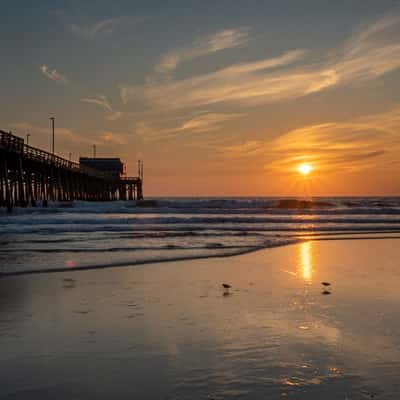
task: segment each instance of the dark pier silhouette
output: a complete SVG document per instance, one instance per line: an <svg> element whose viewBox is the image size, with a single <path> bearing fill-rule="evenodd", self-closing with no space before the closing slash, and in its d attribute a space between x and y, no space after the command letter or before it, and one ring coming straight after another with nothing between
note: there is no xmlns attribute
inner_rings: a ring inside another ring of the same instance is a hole
<svg viewBox="0 0 400 400"><path fill-rule="evenodd" d="M139 161L139 177L125 177L123 163L117 158L106 159L88 158L80 158L80 164L25 144L23 139L5 131L0 131L0 207L6 207L10 212L15 205L21 207L42 205L47 207L48 201L70 201L75 200L98 201L129 200L142 200L143 165ZM111 170L107 170L107 166L112 166Z"/></svg>

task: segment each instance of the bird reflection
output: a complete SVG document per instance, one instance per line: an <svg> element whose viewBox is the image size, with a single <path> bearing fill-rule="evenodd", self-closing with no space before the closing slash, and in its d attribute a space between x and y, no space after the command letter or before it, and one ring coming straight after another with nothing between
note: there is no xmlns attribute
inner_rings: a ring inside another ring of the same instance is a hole
<svg viewBox="0 0 400 400"><path fill-rule="evenodd" d="M308 242L304 242L300 245L299 264L300 271L303 278L307 283L311 283L312 279L313 268L312 251L312 243L313 242L309 241Z"/></svg>

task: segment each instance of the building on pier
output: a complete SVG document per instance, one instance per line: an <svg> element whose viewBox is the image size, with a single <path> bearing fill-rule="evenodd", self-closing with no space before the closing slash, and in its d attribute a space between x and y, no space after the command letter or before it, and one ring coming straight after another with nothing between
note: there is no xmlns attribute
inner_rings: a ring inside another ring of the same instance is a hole
<svg viewBox="0 0 400 400"><path fill-rule="evenodd" d="M80 167L88 167L100 171L108 176L113 179L121 179L126 175L125 170L125 166L119 158L96 158L80 157L79 161Z"/></svg>

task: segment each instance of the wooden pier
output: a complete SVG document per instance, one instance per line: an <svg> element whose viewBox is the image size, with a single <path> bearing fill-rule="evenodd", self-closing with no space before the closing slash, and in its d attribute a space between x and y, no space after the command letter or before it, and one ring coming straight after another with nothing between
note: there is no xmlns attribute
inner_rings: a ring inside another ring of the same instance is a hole
<svg viewBox="0 0 400 400"><path fill-rule="evenodd" d="M129 200L143 200L142 183L142 176L135 177L117 176L67 160L58 156L25 144L23 139L5 131L0 131L0 207L6 207L10 212L14 206L25 207L29 205L34 206L47 206L48 201L62 201L69 202L75 200L98 201Z"/></svg>

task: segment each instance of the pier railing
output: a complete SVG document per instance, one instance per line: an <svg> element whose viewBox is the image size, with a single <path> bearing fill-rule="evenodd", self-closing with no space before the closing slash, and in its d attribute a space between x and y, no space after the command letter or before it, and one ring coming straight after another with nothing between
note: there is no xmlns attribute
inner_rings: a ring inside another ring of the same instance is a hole
<svg viewBox="0 0 400 400"><path fill-rule="evenodd" d="M23 139L13 135L12 134L11 132L7 132L3 131L0 130L0 148L1 148L8 151L19 152L23 152L24 145L24 141Z"/></svg>
<svg viewBox="0 0 400 400"><path fill-rule="evenodd" d="M0 131L0 148L10 152L20 153L25 159L36 161L59 168L74 170L90 176L101 178L101 179L112 180L112 177L108 174L89 167L80 165L80 164L45 151L25 144L23 139L14 135L10 132Z"/></svg>

